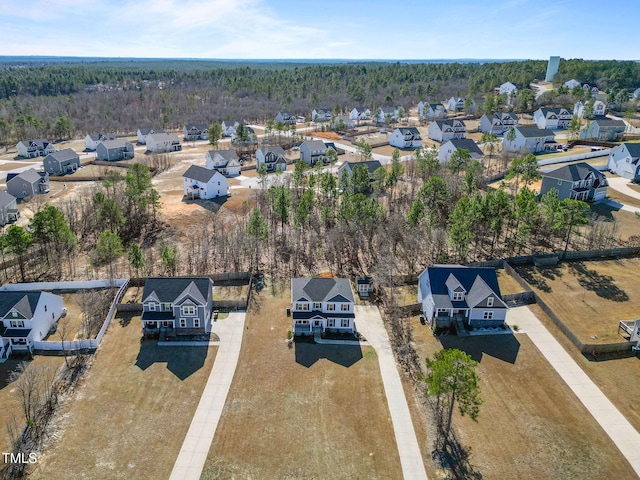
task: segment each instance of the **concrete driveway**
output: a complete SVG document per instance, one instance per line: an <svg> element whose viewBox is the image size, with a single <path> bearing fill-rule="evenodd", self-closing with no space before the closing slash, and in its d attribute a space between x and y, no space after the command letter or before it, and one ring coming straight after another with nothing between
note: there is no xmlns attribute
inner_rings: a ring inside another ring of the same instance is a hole
<svg viewBox="0 0 640 480"><path fill-rule="evenodd" d="M612 176L607 179L609 184L609 188L610 188L630 197L640 200L640 192L630 187L629 185L631 182L627 179L622 177L616 176Z"/></svg>

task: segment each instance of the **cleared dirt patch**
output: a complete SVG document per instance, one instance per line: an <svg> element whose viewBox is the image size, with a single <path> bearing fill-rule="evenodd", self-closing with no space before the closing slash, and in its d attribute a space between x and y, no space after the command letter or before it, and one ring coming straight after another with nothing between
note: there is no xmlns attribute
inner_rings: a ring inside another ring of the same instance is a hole
<svg viewBox="0 0 640 480"><path fill-rule="evenodd" d="M159 347L152 341L140 342L140 318L122 316L114 319L98 351L93 365L61 418L55 439L31 478L42 479L73 478L99 479L124 478L168 478L177 457L215 358L217 347Z"/></svg>
<svg viewBox="0 0 640 480"><path fill-rule="evenodd" d="M297 343L291 348L287 347L286 336L291 327L284 308L290 303L289 285L287 281L271 292L271 285L253 298L246 320L247 330L244 336L240 359L223 414L210 451L202 478L250 478L271 479L294 478L401 478L401 470L393 430L374 349L368 348Z"/></svg>
<svg viewBox="0 0 640 480"><path fill-rule="evenodd" d="M496 269L500 291L502 295L519 293L525 291L525 290L512 276L508 274L506 270L502 269Z"/></svg>

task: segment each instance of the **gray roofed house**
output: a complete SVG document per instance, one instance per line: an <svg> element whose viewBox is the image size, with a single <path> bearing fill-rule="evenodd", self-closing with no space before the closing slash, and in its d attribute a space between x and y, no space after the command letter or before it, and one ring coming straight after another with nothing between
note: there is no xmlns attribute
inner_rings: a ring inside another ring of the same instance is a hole
<svg viewBox="0 0 640 480"><path fill-rule="evenodd" d="M40 156L45 156L48 154L56 151L55 146L46 139L34 139L32 140L28 140L20 141L17 146L18 155L25 158L34 158Z"/></svg>
<svg viewBox="0 0 640 480"><path fill-rule="evenodd" d="M414 150L422 147L422 138L419 130L415 127L399 127L393 131L389 138L389 145L402 149L409 149Z"/></svg>
<svg viewBox="0 0 640 480"><path fill-rule="evenodd" d="M629 143L625 142L613 148L609 154L609 157L607 166L610 171L620 176L628 179L634 182L640 182L640 143Z"/></svg>
<svg viewBox="0 0 640 480"><path fill-rule="evenodd" d="M205 168L195 165L191 165L183 175L184 195L188 198L192 198L209 199L228 195L228 185L227 178L223 176L220 172L214 169Z"/></svg>
<svg viewBox="0 0 640 480"><path fill-rule="evenodd" d="M533 113L533 119L537 126L542 129L566 129L573 115L573 111L571 109L562 107L556 108L541 107Z"/></svg>
<svg viewBox="0 0 640 480"><path fill-rule="evenodd" d="M440 146L438 156L439 162L442 164L448 162L451 156L456 150L461 149L467 150L473 160L481 160L484 156L482 151L473 139L463 138L465 139L452 139L445 142Z"/></svg>
<svg viewBox="0 0 640 480"><path fill-rule="evenodd" d="M321 140L310 140L302 143L299 148L300 150L300 160L303 161L313 167L319 160L325 164L329 163L326 156L329 147Z"/></svg>
<svg viewBox="0 0 640 480"><path fill-rule="evenodd" d="M296 122L296 116L291 114L285 111L281 111L276 115L275 120L276 123L289 124L295 124Z"/></svg>
<svg viewBox="0 0 640 480"><path fill-rule="evenodd" d="M418 278L418 302L422 304L422 310L432 328L451 328L458 321L465 325L473 328L496 327L504 323L508 307L502 299L495 269L482 267L469 267L458 265L435 265L424 270Z"/></svg>
<svg viewBox="0 0 640 480"><path fill-rule="evenodd" d="M17 173L8 172L6 184L7 192L17 198L27 198L37 194L43 194L48 193L50 188L49 175L45 172L38 172L33 167L23 172Z"/></svg>
<svg viewBox="0 0 640 480"><path fill-rule="evenodd" d="M218 171L224 176L228 177L240 175L241 169L241 165L240 160L235 150L229 149L223 150L208 150L206 157L206 167L209 169L214 169Z"/></svg>
<svg viewBox="0 0 640 480"><path fill-rule="evenodd" d="M135 153L133 144L125 140L118 139L120 140L107 140L99 142L96 148L96 160L115 161L134 158Z"/></svg>
<svg viewBox="0 0 640 480"><path fill-rule="evenodd" d="M147 128L140 128L137 132L137 137L138 143L142 145L146 144L146 137L151 134L163 133L167 133L165 131L161 129Z"/></svg>
<svg viewBox="0 0 640 480"><path fill-rule="evenodd" d="M362 166L366 168L368 172L371 179L373 179L373 174L378 168L382 168L382 164L377 160L368 160L370 161L356 162L343 162L338 169L338 179L341 176L343 171L347 171L350 176L353 172L353 169L357 166Z"/></svg>
<svg viewBox="0 0 640 480"><path fill-rule="evenodd" d="M545 129L541 129L536 126L519 126L512 127L515 133L515 140L509 140L509 131L505 132L503 140L503 151L507 151L529 153L535 153L547 151L556 151L558 146L554 139L554 134L551 130Z"/></svg>
<svg viewBox="0 0 640 480"><path fill-rule="evenodd" d="M355 300L349 279L336 278L292 278L291 283L291 294L293 325L294 335L310 335L327 332L355 333Z"/></svg>
<svg viewBox="0 0 640 480"><path fill-rule="evenodd" d="M17 208L17 198L5 191L0 191L0 226L15 222L21 216Z"/></svg>
<svg viewBox="0 0 640 480"><path fill-rule="evenodd" d="M581 128L580 135L580 139L589 139L601 141L616 141L621 139L626 129L626 123L622 120L605 117L601 118L597 118Z"/></svg>
<svg viewBox="0 0 640 480"><path fill-rule="evenodd" d="M100 133L90 133L85 138L85 144L86 150L95 151L99 143L103 141L110 140L114 140L116 139L115 135Z"/></svg>
<svg viewBox="0 0 640 480"><path fill-rule="evenodd" d="M463 120L453 119L449 119L445 120L436 120L430 123L428 129L428 137L431 139L441 143L456 138L466 138L466 125Z"/></svg>
<svg viewBox="0 0 640 480"><path fill-rule="evenodd" d="M213 294L213 283L210 278L196 277L154 277L146 279L142 297L143 310L142 317L144 335L150 335L162 333L166 335L176 334L207 333L211 331L211 321Z"/></svg>
<svg viewBox="0 0 640 480"><path fill-rule="evenodd" d="M558 193L558 198L561 200L568 199L586 201L597 201L605 199L607 194L608 182L606 177L603 173L584 162L576 164L567 165L542 174L542 182L540 192L541 196L554 188Z"/></svg>
<svg viewBox="0 0 640 480"><path fill-rule="evenodd" d="M261 147L256 151L256 168L259 169L264 164L267 172L280 171L285 171L287 163L285 153L282 147L278 146L267 146Z"/></svg>
<svg viewBox="0 0 640 480"><path fill-rule="evenodd" d="M501 135L510 128L518 125L518 118L515 113L507 112L498 112L491 114L486 114L481 117L479 125L479 130L482 132L493 133L491 134Z"/></svg>
<svg viewBox="0 0 640 480"><path fill-rule="evenodd" d="M51 175L61 175L73 173L81 166L79 155L71 149L67 148L67 149L62 150L51 153L44 158L43 161L44 170Z"/></svg>
<svg viewBox="0 0 640 480"><path fill-rule="evenodd" d="M150 133L145 138L148 152L159 153L165 153L179 151L183 150L177 135L164 133Z"/></svg>
<svg viewBox="0 0 640 480"><path fill-rule="evenodd" d="M202 124L189 124L184 126L183 130L184 136L184 141L207 140L208 138L208 125Z"/></svg>
<svg viewBox="0 0 640 480"><path fill-rule="evenodd" d="M311 117L314 122L326 122L331 121L332 115L332 110L327 108L317 108L312 111Z"/></svg>

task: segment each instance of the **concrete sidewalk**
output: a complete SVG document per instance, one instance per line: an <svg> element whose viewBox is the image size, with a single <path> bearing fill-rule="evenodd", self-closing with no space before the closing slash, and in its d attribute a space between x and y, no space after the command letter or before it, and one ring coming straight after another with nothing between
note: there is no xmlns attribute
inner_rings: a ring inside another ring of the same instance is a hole
<svg viewBox="0 0 640 480"><path fill-rule="evenodd" d="M231 312L228 317L213 323L212 332L218 335L220 342L213 367L179 454L174 465L170 478L172 480L198 480L201 475L226 399L236 368L240 351L245 320L245 312Z"/></svg>
<svg viewBox="0 0 640 480"><path fill-rule="evenodd" d="M427 476L415 431L399 374L391 348L389 338L377 307L369 306L355 306L356 329L365 337L369 345L373 347L377 354L389 410L391 414L404 480L426 480Z"/></svg>
<svg viewBox="0 0 640 480"><path fill-rule="evenodd" d="M619 411L590 379L527 306L512 308L509 312L507 320L509 324L516 323L522 327L532 341L608 435L631 465L635 471L640 477L640 435Z"/></svg>

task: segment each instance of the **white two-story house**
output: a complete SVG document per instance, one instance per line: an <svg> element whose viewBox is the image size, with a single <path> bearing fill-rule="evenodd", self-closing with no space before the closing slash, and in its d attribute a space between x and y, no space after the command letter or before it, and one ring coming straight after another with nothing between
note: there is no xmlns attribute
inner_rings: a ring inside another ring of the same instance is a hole
<svg viewBox="0 0 640 480"><path fill-rule="evenodd" d="M566 129L573 115L573 111L571 109L560 107L562 108L540 108L534 112L533 119L539 129Z"/></svg>
<svg viewBox="0 0 640 480"><path fill-rule="evenodd" d="M431 123L428 128L428 137L431 139L441 143L455 138L457 139L466 138L466 125L463 120L451 119L446 120L437 120Z"/></svg>
<svg viewBox="0 0 640 480"><path fill-rule="evenodd" d="M422 147L422 138L419 131L416 127L400 127L393 131L389 138L389 145L402 149L417 149Z"/></svg>

